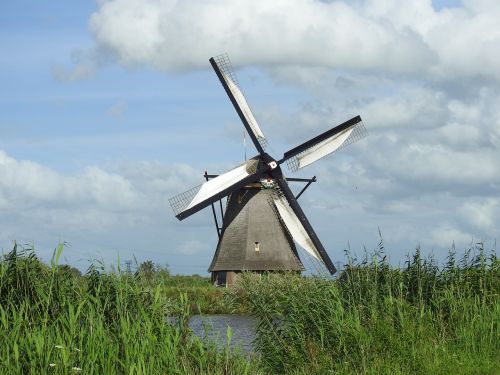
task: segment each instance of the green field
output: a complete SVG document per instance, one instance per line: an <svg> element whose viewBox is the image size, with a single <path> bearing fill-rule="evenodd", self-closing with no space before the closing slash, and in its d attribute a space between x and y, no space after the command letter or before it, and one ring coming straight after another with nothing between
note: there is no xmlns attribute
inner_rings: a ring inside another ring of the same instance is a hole
<svg viewBox="0 0 500 375"><path fill-rule="evenodd" d="M498 374L500 367L500 341L498 325L500 321L500 263L493 252L487 254L480 245L456 259L456 253L450 253L445 265L439 268L431 258L422 259L418 248L401 268L391 266L380 251L357 260L352 259L336 280L330 280L292 275L243 276L235 288L218 289L210 285L208 279L197 276L172 276L165 270L143 267L137 273L107 272L99 265L91 266L84 276L70 267L56 265L64 246L57 246L51 266L43 264L30 249L15 248L0 262L0 374L277 374L332 374ZM255 355L250 356L205 342L193 335L187 325L189 314L199 313L252 313L257 321ZM178 317L174 326L168 323L166 316Z"/></svg>

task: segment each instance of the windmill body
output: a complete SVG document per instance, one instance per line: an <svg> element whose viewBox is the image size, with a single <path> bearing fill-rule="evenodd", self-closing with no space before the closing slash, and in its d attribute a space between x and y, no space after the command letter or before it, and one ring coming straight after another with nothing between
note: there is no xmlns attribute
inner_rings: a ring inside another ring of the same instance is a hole
<svg viewBox="0 0 500 375"><path fill-rule="evenodd" d="M286 152L282 158L278 160L266 153L267 141L240 89L227 55L223 55L209 60L212 66L258 152L257 156L229 171L213 178L201 185L169 199L171 205L177 218L181 220L211 205L218 230L219 240L215 254L209 269L212 274L212 280L218 283L231 284L236 273L243 271L261 272L278 271L291 271L300 272L305 269L299 257L295 243L308 254L326 267L331 274L335 273L335 267L293 194L281 169L281 165L286 163L291 170L295 171L363 137L367 134L359 115ZM227 196L226 209L223 213L222 226L219 231L214 204ZM309 180L308 186L315 178Z"/></svg>
<svg viewBox="0 0 500 375"><path fill-rule="evenodd" d="M293 240L271 204L274 192L268 188L263 188L261 184L257 182L246 186L231 194L228 199L223 220L222 230L215 254L209 269L212 274L212 282L219 284L232 284L235 275L243 270L259 273L273 271L303 271L304 267L300 260Z"/></svg>

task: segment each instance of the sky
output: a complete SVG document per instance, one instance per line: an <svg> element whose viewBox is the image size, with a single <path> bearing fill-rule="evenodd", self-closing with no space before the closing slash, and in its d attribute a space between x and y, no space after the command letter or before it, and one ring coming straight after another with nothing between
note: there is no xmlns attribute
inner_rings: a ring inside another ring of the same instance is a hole
<svg viewBox="0 0 500 375"><path fill-rule="evenodd" d="M178 274L206 274L218 240L209 208L181 222L174 218L167 199L202 182L204 172L220 174L257 153L251 144L244 144L243 128L207 59L228 52L248 101L271 146L270 153L278 160L285 151L358 114L362 117L370 136L295 173L283 171L293 177L318 177L299 201L334 263L345 261L344 249L359 253L377 248L381 232L386 252L393 263L400 263L417 247L441 260L453 244L459 252L480 241L495 252L500 229L500 3L495 0L432 1L428 0L371 0L335 1L301 0L250 1L236 0L132 0L62 1L4 0L0 4L0 250L7 253L15 243L33 245L41 258L48 261L58 242L67 243L61 260L84 270L96 258L109 265L152 260Z"/></svg>

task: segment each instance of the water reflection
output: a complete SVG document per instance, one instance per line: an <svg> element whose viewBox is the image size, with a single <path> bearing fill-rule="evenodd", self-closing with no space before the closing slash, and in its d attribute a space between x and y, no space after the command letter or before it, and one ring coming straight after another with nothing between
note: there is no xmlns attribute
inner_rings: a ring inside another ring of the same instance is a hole
<svg viewBox="0 0 500 375"><path fill-rule="evenodd" d="M253 353L253 347L252 343L255 337L255 319L248 315L193 315L189 321L189 326L197 336L213 341L221 348L226 346L227 329L228 325L232 330L232 336L230 346L232 349L239 347L243 351L247 353Z"/></svg>

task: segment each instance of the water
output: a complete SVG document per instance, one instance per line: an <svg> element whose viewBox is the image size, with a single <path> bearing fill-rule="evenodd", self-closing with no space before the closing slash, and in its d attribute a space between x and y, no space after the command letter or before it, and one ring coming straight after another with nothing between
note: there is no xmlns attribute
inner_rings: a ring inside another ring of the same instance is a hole
<svg viewBox="0 0 500 375"><path fill-rule="evenodd" d="M252 343L255 338L255 319L248 315L195 315L190 317L189 326L197 336L215 342L218 347L222 348L226 346L227 338L227 326L231 327L232 331L232 336L230 346L233 349L239 347L243 352L250 353L254 352Z"/></svg>

